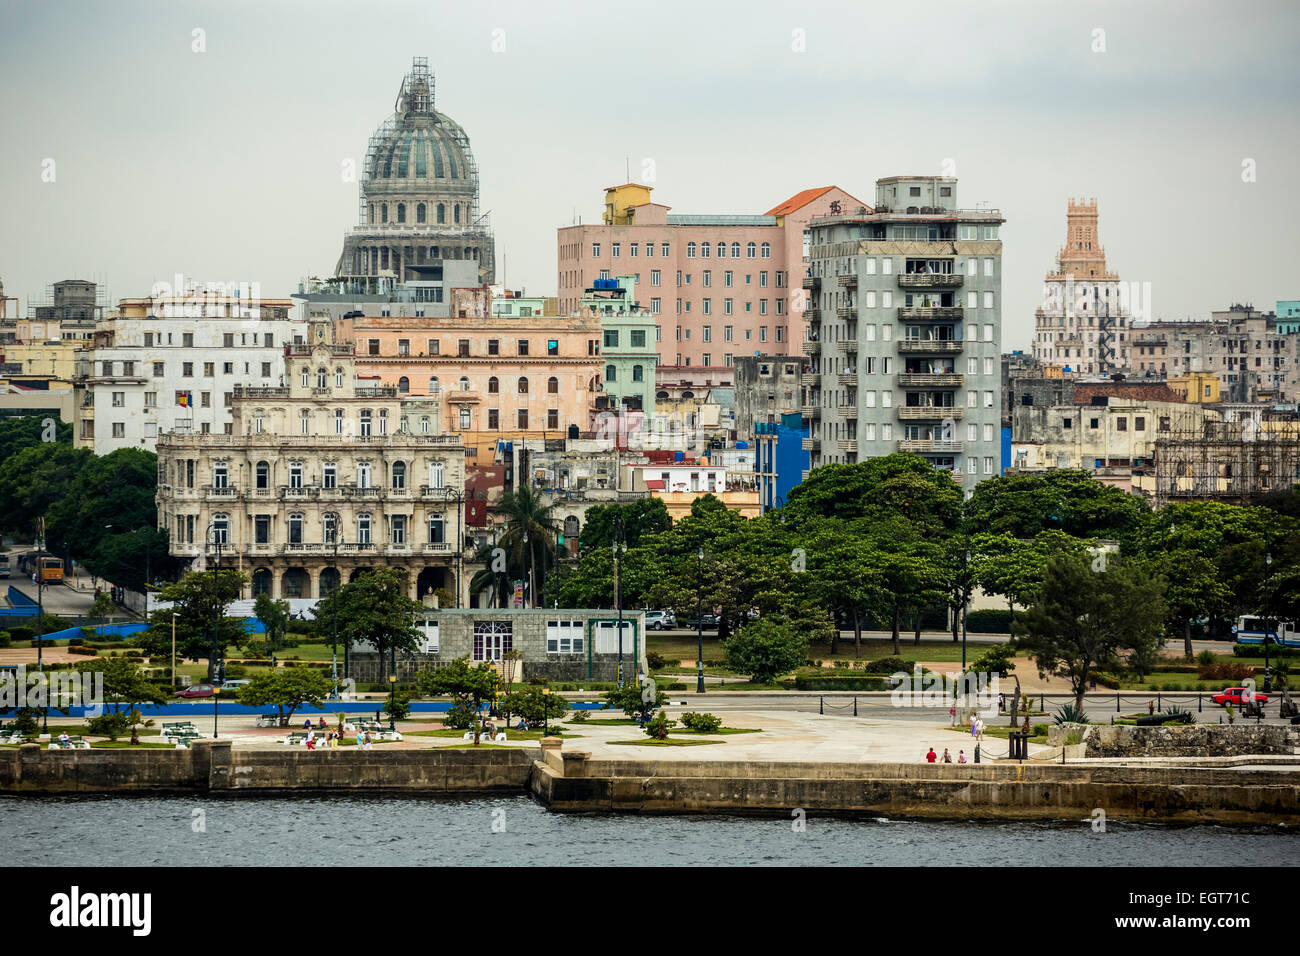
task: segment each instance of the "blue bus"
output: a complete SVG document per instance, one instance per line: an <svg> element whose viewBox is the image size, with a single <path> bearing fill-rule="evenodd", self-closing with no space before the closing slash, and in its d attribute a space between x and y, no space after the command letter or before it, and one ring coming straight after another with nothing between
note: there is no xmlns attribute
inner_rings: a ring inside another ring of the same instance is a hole
<svg viewBox="0 0 1300 956"><path fill-rule="evenodd" d="M1237 643L1248 645L1263 645L1266 634L1271 638L1271 643L1300 649L1300 631L1297 631L1293 622L1276 620L1254 615L1244 615L1239 617L1233 629Z"/></svg>

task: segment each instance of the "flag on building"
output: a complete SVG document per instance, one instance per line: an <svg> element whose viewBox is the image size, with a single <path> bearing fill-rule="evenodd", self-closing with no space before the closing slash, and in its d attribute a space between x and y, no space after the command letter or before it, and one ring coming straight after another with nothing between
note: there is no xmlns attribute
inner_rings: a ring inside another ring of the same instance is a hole
<svg viewBox="0 0 1300 956"><path fill-rule="evenodd" d="M183 407L191 407L192 399L192 393L187 391L186 392L177 392L177 405Z"/></svg>

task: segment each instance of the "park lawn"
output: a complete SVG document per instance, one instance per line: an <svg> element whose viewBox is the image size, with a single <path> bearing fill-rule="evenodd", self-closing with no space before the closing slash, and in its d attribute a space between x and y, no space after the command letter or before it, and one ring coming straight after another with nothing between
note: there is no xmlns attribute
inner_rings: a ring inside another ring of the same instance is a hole
<svg viewBox="0 0 1300 956"><path fill-rule="evenodd" d="M694 746L725 743L720 740L688 740L674 739L670 736L668 740L661 740L649 738L634 740L610 741L609 743L614 745L637 746L651 746L664 747L679 746Z"/></svg>
<svg viewBox="0 0 1300 956"><path fill-rule="evenodd" d="M433 730L404 732L404 736L424 736L454 738L459 738L469 731L453 728L444 728ZM521 731L520 730L506 730L508 740L540 740L548 734L540 730ZM560 737L567 739L581 737L582 735L551 729L549 736Z"/></svg>
<svg viewBox="0 0 1300 956"><path fill-rule="evenodd" d="M153 743L142 742L134 745L130 743L129 738L115 741L103 740L90 742L92 749L139 749L143 748L162 749L175 749L175 744Z"/></svg>
<svg viewBox="0 0 1300 956"><path fill-rule="evenodd" d="M599 726L638 726L638 721L628 718L617 719L611 718L590 718L579 723L582 723Z"/></svg>
<svg viewBox="0 0 1300 956"><path fill-rule="evenodd" d="M441 747L435 747L435 749L511 749L507 744L481 743L476 745L471 742Z"/></svg>
<svg viewBox="0 0 1300 956"><path fill-rule="evenodd" d="M763 732L761 728L739 728L721 727L713 731L708 731L694 730L686 728L675 728L670 732L674 734L701 735L705 736L714 735L726 735L756 733Z"/></svg>
<svg viewBox="0 0 1300 956"><path fill-rule="evenodd" d="M1146 675L1144 681L1139 682L1135 677L1127 676L1120 677L1121 690L1129 690L1153 693L1159 691L1165 691L1169 685L1177 685L1178 690L1170 693L1216 693L1228 686L1232 686L1234 682L1226 679L1214 681L1201 679L1195 674L1156 671ZM1098 693L1105 693L1105 689L1098 687Z"/></svg>

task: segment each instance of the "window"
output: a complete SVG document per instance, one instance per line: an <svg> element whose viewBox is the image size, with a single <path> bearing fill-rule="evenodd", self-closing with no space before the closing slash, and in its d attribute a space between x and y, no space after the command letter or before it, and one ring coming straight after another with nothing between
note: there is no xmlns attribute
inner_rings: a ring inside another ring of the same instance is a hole
<svg viewBox="0 0 1300 956"><path fill-rule="evenodd" d="M371 434L372 420L372 412L369 410L362 410L360 413L360 435L363 437L369 437Z"/></svg>
<svg viewBox="0 0 1300 956"><path fill-rule="evenodd" d="M605 367L605 382L614 382L617 380L616 375L616 366L610 364Z"/></svg>
<svg viewBox="0 0 1300 956"><path fill-rule="evenodd" d="M205 362L203 365L203 373L204 377L213 377L215 373L215 366L213 362ZM127 374L130 374L128 370Z"/></svg>
<svg viewBox="0 0 1300 956"><path fill-rule="evenodd" d="M552 376L548 379L547 388L548 394L559 394L559 382L557 377Z"/></svg>
<svg viewBox="0 0 1300 956"><path fill-rule="evenodd" d="M1116 419L1116 430L1120 432L1126 432L1128 428L1127 416L1118 416Z"/></svg>
<svg viewBox="0 0 1300 956"><path fill-rule="evenodd" d="M558 340L548 340L547 345L547 356L559 356L559 345Z"/></svg>
<svg viewBox="0 0 1300 956"><path fill-rule="evenodd" d="M443 488L445 483L445 463L441 461L430 462L429 471L430 487L437 489Z"/></svg>
<svg viewBox="0 0 1300 956"><path fill-rule="evenodd" d="M428 520L428 544L440 544L445 542L445 523L443 518L431 516Z"/></svg>
<svg viewBox="0 0 1300 956"><path fill-rule="evenodd" d="M153 362L153 377L162 377L164 374L164 362Z"/></svg>
<svg viewBox="0 0 1300 956"><path fill-rule="evenodd" d="M548 620L546 637L547 641L547 653L562 654L585 654L585 634L582 620Z"/></svg>
<svg viewBox="0 0 1300 956"><path fill-rule="evenodd" d="M392 464L392 486L393 490L404 490L406 486L406 466L404 462L399 461Z"/></svg>
<svg viewBox="0 0 1300 956"><path fill-rule="evenodd" d="M288 517L288 543L291 545L303 544L304 516L300 513L291 513Z"/></svg>
<svg viewBox="0 0 1300 956"><path fill-rule="evenodd" d="M771 247L769 242L763 242L761 248L761 257L765 259L771 257Z"/></svg>
<svg viewBox="0 0 1300 956"><path fill-rule="evenodd" d="M194 342L194 338L193 333L187 332L182 334L183 343L183 347L188 348L193 348Z"/></svg>
<svg viewBox="0 0 1300 956"><path fill-rule="evenodd" d="M512 621L475 621L473 642L474 661L500 661L503 656L513 650Z"/></svg>
<svg viewBox="0 0 1300 956"><path fill-rule="evenodd" d="M125 424L121 422L116 422L112 424L112 436L115 438L125 438Z"/></svg>
<svg viewBox="0 0 1300 956"><path fill-rule="evenodd" d="M114 391L112 394L112 405L115 407L123 407L125 403L125 393L122 391Z"/></svg>
<svg viewBox="0 0 1300 956"><path fill-rule="evenodd" d="M371 534L371 528L372 516L368 513L360 513L357 519L357 540L358 544L366 545L371 543L372 539ZM440 211L443 208L439 206Z"/></svg>
<svg viewBox="0 0 1300 956"><path fill-rule="evenodd" d="M499 411L496 409L488 409L488 428L491 430L498 430L500 426L499 423Z"/></svg>
<svg viewBox="0 0 1300 956"><path fill-rule="evenodd" d="M525 377L520 377L517 386L517 392L520 394L527 394L529 391L529 380Z"/></svg>
<svg viewBox="0 0 1300 956"><path fill-rule="evenodd" d="M1135 416L1135 431L1146 431L1146 426L1145 417L1139 416Z"/></svg>
<svg viewBox="0 0 1300 956"><path fill-rule="evenodd" d="M619 242L611 242L611 251L612 257L620 257L621 243Z"/></svg>
<svg viewBox="0 0 1300 956"><path fill-rule="evenodd" d="M651 286L661 286L661 270L655 269L651 271Z"/></svg>
<svg viewBox="0 0 1300 956"><path fill-rule="evenodd" d="M687 258L696 258L696 242L687 242Z"/></svg>
<svg viewBox="0 0 1300 956"><path fill-rule="evenodd" d="M518 356L529 356L529 342L525 339L520 339L517 344L518 346Z"/></svg>
<svg viewBox="0 0 1300 956"><path fill-rule="evenodd" d="M599 242L592 242L592 257L599 257L601 254L600 250L601 248Z"/></svg>
<svg viewBox="0 0 1300 956"><path fill-rule="evenodd" d="M183 377L193 377L194 362L182 362L182 373Z"/></svg>
<svg viewBox="0 0 1300 956"><path fill-rule="evenodd" d="M303 486L303 464L300 462L291 462L289 472L289 487L292 489L301 489Z"/></svg>
<svg viewBox="0 0 1300 956"><path fill-rule="evenodd" d="M489 394L499 394L499 379L495 376L493 376L488 379L488 385L487 390Z"/></svg>
<svg viewBox="0 0 1300 956"><path fill-rule="evenodd" d="M559 413L557 409L549 409L547 415L547 427L550 429L559 429Z"/></svg>
<svg viewBox="0 0 1300 956"><path fill-rule="evenodd" d="M254 520L255 544L270 544L271 515L260 514L255 516Z"/></svg>
<svg viewBox="0 0 1300 956"><path fill-rule="evenodd" d="M390 515L391 539L391 544L398 546L404 546L406 542L406 515Z"/></svg>

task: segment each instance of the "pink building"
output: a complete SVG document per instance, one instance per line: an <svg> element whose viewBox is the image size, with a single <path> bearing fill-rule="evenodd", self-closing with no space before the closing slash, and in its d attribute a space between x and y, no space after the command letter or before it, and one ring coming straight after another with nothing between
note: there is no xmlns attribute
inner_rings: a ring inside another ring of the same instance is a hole
<svg viewBox="0 0 1300 956"><path fill-rule="evenodd" d="M804 190L762 215L669 215L669 206L649 201L652 188L634 183L607 188L603 223L557 229L558 296L561 314L572 314L596 279L636 274L639 304L656 316L659 363L677 366L731 366L734 356L799 354L797 343L804 336L802 281L806 266L806 227L814 217L870 211L863 203L835 186Z"/></svg>

